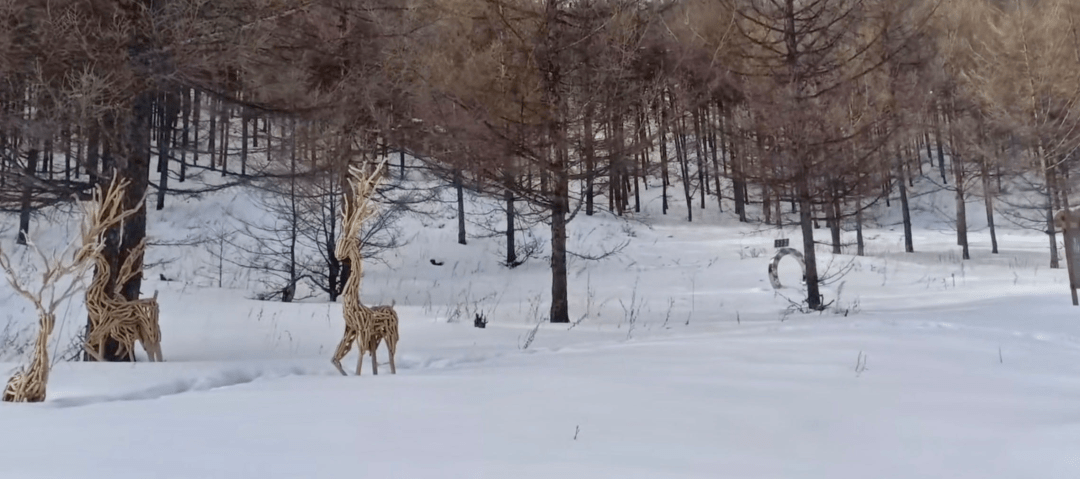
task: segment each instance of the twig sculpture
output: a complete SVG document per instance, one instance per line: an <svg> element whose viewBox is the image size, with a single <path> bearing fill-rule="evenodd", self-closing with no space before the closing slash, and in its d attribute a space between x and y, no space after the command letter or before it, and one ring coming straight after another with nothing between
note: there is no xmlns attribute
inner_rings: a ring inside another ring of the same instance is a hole
<svg viewBox="0 0 1080 479"><path fill-rule="evenodd" d="M133 359L135 342L139 340L151 361L163 361L160 344L161 336L159 321L159 310L156 291L152 298L128 300L122 296L121 291L124 284L141 273L138 264L143 255L145 244L145 240L134 247L119 270L113 289L108 291L108 281L110 273L109 263L101 253L95 259L97 271L86 294L87 307L92 325L91 332L87 339L86 350L96 361L103 361L105 342L111 337L117 341L119 355Z"/></svg>
<svg viewBox="0 0 1080 479"><path fill-rule="evenodd" d="M48 314L42 314L39 308L39 330L34 347L30 366L15 373L8 381L2 395L2 402L43 402L46 397L46 387L50 368L47 350L48 338L55 323L55 316Z"/></svg>
<svg viewBox="0 0 1080 479"><path fill-rule="evenodd" d="M372 317L368 348L371 358L373 374L378 374L378 365L376 354L380 342L385 342L389 353L389 363L392 374L396 374L395 355L398 338L398 316L392 305L371 306ZM361 364L358 364L358 375Z"/></svg>
<svg viewBox="0 0 1080 479"><path fill-rule="evenodd" d="M341 365L341 360L350 352L353 342L357 344L359 356L355 375L360 375L365 351L369 352L372 358L373 374L377 374L376 349L380 341L385 341L390 353L391 373L397 374L394 359L398 337L398 317L392 306L378 306L369 308L360 302L362 267L360 232L363 222L376 214L371 198L383 170L383 164L379 164L371 173L364 173L360 168L349 167L349 178L350 194L346 196L342 211L342 233L337 243L335 252L336 258L350 266L351 271L342 292L345 327L344 334L331 361L343 376L347 374Z"/></svg>
<svg viewBox="0 0 1080 479"><path fill-rule="evenodd" d="M39 315L39 328L30 364L16 373L7 383L1 398L6 402L40 402L45 400L50 366L47 349L49 337L55 325L55 313L60 304L83 289L82 276L91 263L92 258L99 256L104 244L102 236L105 230L133 214L135 210L121 211L119 199L127 182L114 179L107 192L103 194L100 188L95 192L94 201L81 203L84 214L79 236L58 255L50 257L43 253L32 241L28 241L28 247L38 255L44 265L39 288L33 290L24 286L7 254L0 249L0 264L11 287L19 294L32 302ZM59 284L64 277L72 278L64 287ZM81 246L69 255L77 241L81 241Z"/></svg>

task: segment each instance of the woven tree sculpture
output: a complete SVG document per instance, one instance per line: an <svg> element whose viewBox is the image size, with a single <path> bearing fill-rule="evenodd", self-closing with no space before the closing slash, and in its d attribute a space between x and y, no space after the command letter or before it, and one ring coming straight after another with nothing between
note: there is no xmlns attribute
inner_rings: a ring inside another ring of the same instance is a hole
<svg viewBox="0 0 1080 479"><path fill-rule="evenodd" d="M79 203L84 214L79 237L75 238L60 254L50 256L41 251L32 241L27 241L29 248L35 253L42 264L40 282L36 288L26 287L6 253L0 248L0 263L8 282L17 293L33 303L39 317L39 328L29 366L20 370L8 380L1 399L6 402L40 402L45 400L50 365L47 351L48 341L55 324L55 313L60 304L83 289L82 276L104 247L103 234L105 230L119 223L137 210L120 210L120 199L128 181L114 178L107 191L103 192L100 187L96 190L92 201ZM66 284L62 284L64 278L71 278Z"/></svg>

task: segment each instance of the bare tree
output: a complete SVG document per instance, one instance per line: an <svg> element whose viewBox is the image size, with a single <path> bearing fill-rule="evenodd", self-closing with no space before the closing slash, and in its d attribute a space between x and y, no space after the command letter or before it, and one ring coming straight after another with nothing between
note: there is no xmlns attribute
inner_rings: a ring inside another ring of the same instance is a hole
<svg viewBox="0 0 1080 479"><path fill-rule="evenodd" d="M1016 0L999 5L993 2L969 0L951 5L945 20L949 34L946 43L954 61L952 65L965 94L975 102L989 123L1009 133L1012 140L1022 148L1020 154L1030 162L1030 171L1039 172L1037 177L1022 175L1039 201L1040 218L1013 218L1021 223L1040 221L1048 234L1051 251L1051 268L1059 267L1053 219L1055 209L1069 206L1067 183L1063 181L1072 165L1073 153L1080 144L1080 125L1076 115L1080 92L1080 50L1075 40L1075 21L1068 8L1072 3L1056 0L1035 3ZM1028 208L1013 208L1017 213L1032 209L1030 204Z"/></svg>

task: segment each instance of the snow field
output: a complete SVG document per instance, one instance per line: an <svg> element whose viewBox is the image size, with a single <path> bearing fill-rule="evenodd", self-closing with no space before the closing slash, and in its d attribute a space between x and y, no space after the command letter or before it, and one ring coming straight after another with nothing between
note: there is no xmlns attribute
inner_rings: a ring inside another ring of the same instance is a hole
<svg viewBox="0 0 1080 479"><path fill-rule="evenodd" d="M395 301L402 321L397 375L389 376L383 349L381 375L342 378L328 362L341 333L340 306L318 298L291 304L250 300L257 283L235 270L225 288L217 288L215 267L204 247L152 246L144 295L159 290L165 363L107 364L57 362L50 379L48 401L40 404L0 405L0 459L10 477L272 478L352 476L418 478L476 477L793 478L1080 478L1080 309L1070 306L1066 270L1049 270L1045 236L1017 230L998 231L1002 254L991 257L984 233L972 232L972 260L961 263L952 233L929 223L917 225L916 254L902 253L902 232L886 222L867 230L868 257L834 256L819 248L822 269L851 271L823 289L830 311L803 315L769 287L766 270L776 236L798 241L798 232L740 225L711 206L687 225L678 199L667 217L660 216L656 189L649 189L645 212L633 220L579 215L571 225L570 250L593 254L629 241L623 252L598 262L570 259L571 325L544 324L550 275L543 256L511 271L499 265L501 238L470 238L470 245L458 246L452 210L432 218L403 220L410 244L365 267L363 299L371 304ZM151 236L158 240L187 238L232 215L258 217L245 195L230 193L170 204L163 212L151 212ZM33 309L0 286L0 310L15 331L33 322ZM73 303L56 326L55 350L64 350L86 314ZM782 295L797 299L799 271L789 259L781 262ZM40 222L34 236L58 244L64 221ZM472 328L472 315L481 310L490 321L486 329ZM15 353L0 369L9 372L26 359ZM483 200L470 199L471 211L489 211ZM533 228L536 239L546 243L546 228ZM355 367L355 351L345 361L347 371Z"/></svg>

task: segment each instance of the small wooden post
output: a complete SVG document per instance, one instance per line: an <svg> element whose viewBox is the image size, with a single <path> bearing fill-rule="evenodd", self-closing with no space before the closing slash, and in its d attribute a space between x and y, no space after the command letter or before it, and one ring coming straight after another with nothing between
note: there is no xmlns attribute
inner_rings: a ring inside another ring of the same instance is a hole
<svg viewBox="0 0 1080 479"><path fill-rule="evenodd" d="M1067 267L1069 275L1072 303L1075 307L1079 305L1077 290L1080 285L1080 241L1080 211L1066 210L1060 210L1054 217L1055 226L1063 231Z"/></svg>

